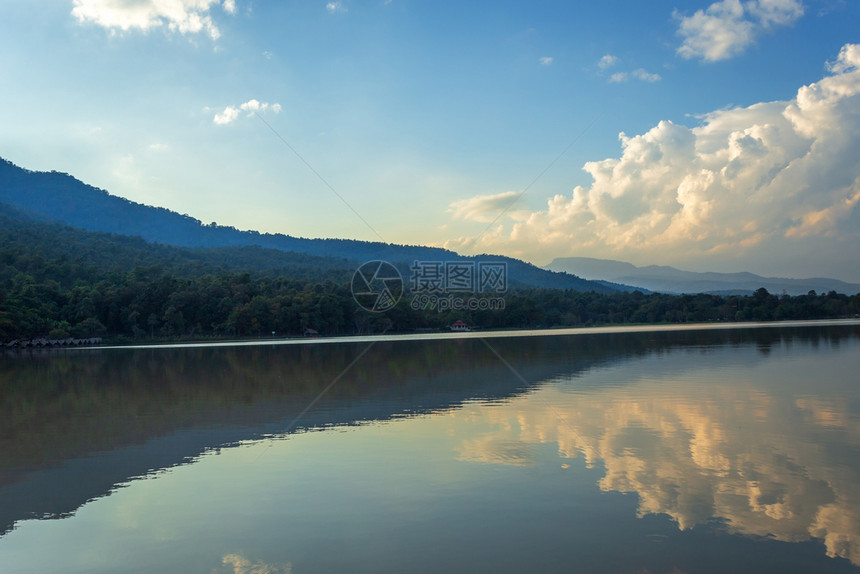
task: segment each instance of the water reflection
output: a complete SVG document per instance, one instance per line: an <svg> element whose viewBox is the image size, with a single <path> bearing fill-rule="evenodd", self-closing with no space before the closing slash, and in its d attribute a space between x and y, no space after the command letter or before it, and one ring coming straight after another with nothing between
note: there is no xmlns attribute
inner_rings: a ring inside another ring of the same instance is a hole
<svg viewBox="0 0 860 574"><path fill-rule="evenodd" d="M268 564L261 561L252 561L246 557L236 554L228 554L223 557L222 563L224 568L219 572L237 574L292 574L292 564L278 565Z"/></svg>
<svg viewBox="0 0 860 574"><path fill-rule="evenodd" d="M552 443L564 459L583 457L589 465L602 465L605 471L599 482L600 490L638 494L638 515L668 514L683 531L719 518L728 532L794 542L816 538L824 541L828 556L845 558L860 566L860 420L855 376L840 378L838 374L856 373L859 365L856 340L851 353L807 353L802 360L787 350L787 345L768 345L768 363L749 362L742 368L726 369L720 349L704 357L690 352L681 371L654 378L650 365L638 362L614 368L600 377L605 381L627 381L626 385L609 384L584 390L571 381L546 386L537 393L502 404L477 406L469 415L493 424L494 431L463 441L458 451L461 460L518 466L532 464L535 445Z"/></svg>
<svg viewBox="0 0 860 574"><path fill-rule="evenodd" d="M320 346L208 348L140 350L83 350L11 354L0 360L0 485L14 481L17 473L55 466L61 461L138 444L183 430L206 428L243 428L236 440L285 431L287 423L348 367L367 345L358 343ZM428 412L472 399L502 400L521 391L524 385L482 342L472 340L377 343L325 395L324 400L299 427L382 419L398 414ZM677 344L737 344L755 337L778 341L785 334L740 332L610 334L599 336L496 339L491 344L531 384L556 376L572 375L605 363L670 351Z"/></svg>
<svg viewBox="0 0 860 574"><path fill-rule="evenodd" d="M860 508L860 392L855 383L860 364L860 326L829 328L772 329L492 339L492 349L479 340L376 343L305 415L302 411L366 349L365 344L139 350L97 350L6 356L0 362L0 549L26 555L36 518L79 517L98 502L118 500L118 525L159 541L184 536L190 546L207 540L207 572L285 572L313 570L310 549L350 540L355 557L384 556L396 572L419 551L454 559L445 549L466 539L476 552L484 538L497 563L512 570L511 557L495 551L527 543L539 555L571 548L575 537L581 553L588 551L600 531L595 521L573 526L563 498L590 491L601 498L600 517L611 492L635 493L640 520L629 507L619 520L646 522L654 515L668 515L685 534L717 519L727 532L786 541L821 540L828 554L859 564ZM254 525L257 542L221 544ZM197 515L239 518L212 528ZM116 524L91 520L90 527L109 536ZM427 537L449 545L437 551L420 546ZM397 537L403 551L373 544ZM559 477L528 472L549 467L563 474ZM299 434L308 429L350 431ZM110 514L116 507L105 504L99 512ZM580 459L595 470L584 474Z"/></svg>

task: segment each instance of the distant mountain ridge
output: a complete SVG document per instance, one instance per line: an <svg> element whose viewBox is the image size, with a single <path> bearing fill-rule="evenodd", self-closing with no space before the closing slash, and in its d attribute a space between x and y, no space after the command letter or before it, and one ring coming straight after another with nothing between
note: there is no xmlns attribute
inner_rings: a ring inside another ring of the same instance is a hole
<svg viewBox="0 0 860 574"><path fill-rule="evenodd" d="M785 292L791 295L801 295L813 291L824 293L832 291L851 295L860 292L860 285L829 278L818 278L798 279L765 277L747 272L729 273L684 271L673 267L652 265L641 267L625 262L582 257L555 258L545 269L572 273L589 280L605 280L668 294L701 293L747 295L762 287L775 294Z"/></svg>
<svg viewBox="0 0 860 574"><path fill-rule="evenodd" d="M365 261L383 260L398 264L404 270L414 261L428 261L477 260L506 262L510 287L539 287L608 293L625 290L624 286L603 282L591 282L570 274L553 272L514 258L493 255L463 256L449 250L435 247L400 245L344 239L311 239L241 230L231 227L212 224L207 225L188 215L183 215L164 208L148 206L119 197L84 183L66 173L29 171L0 157L0 201L42 220L62 223L87 230L141 237L147 241L183 247L223 247L256 246L271 249L346 260L357 266Z"/></svg>

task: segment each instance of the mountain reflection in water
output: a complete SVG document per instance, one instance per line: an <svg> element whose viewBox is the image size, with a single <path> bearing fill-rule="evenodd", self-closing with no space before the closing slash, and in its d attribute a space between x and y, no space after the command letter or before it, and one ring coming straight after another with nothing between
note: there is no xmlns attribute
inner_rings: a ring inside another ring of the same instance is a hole
<svg viewBox="0 0 860 574"><path fill-rule="evenodd" d="M635 493L639 518L665 514L684 532L715 523L721 532L788 542L821 541L825 554L860 566L860 398L855 378L860 369L860 326L632 333L467 340L379 342L347 369L368 343L175 349L101 350L7 355L0 360L0 544L29 519L71 517L84 506L142 478L197 461L220 449L289 437L301 431L397 423L415 451L389 463L407 468L426 450L451 440L450 454L438 471L453 476L467 468L569 468L582 459L602 492ZM290 555L274 563L234 552L222 554L223 567L233 571L271 564L271 571L300 570ZM407 431L413 417L424 425L414 438ZM336 380L307 414L302 411ZM527 484L539 494L542 484Z"/></svg>

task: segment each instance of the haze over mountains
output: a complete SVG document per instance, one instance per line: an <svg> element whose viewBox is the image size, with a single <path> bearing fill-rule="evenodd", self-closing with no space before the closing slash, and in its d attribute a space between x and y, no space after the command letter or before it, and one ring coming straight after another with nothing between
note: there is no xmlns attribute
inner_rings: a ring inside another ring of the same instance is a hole
<svg viewBox="0 0 860 574"><path fill-rule="evenodd" d="M552 272L513 258L492 255L464 256L442 248L399 245L343 239L311 239L241 230L212 223L207 225L189 215L182 215L164 208L148 206L130 201L84 183L65 173L29 171L0 158L0 201L29 216L49 222L57 222L86 230L140 237L149 242L193 248L257 247L343 261L344 267L353 270L366 261L383 260L398 264L403 274L413 261L490 260L507 262L509 287L541 287L610 293L625 287L604 282L590 282L569 274ZM330 259L325 266L332 267Z"/></svg>
<svg viewBox="0 0 860 574"><path fill-rule="evenodd" d="M693 293L733 294L740 295L752 294L756 290L763 287L775 295L785 292L791 295L801 295L813 291L820 293L835 291L839 293L852 294L860 292L860 284L847 283L836 279L820 278L799 279L764 277L748 272L733 273L699 272L684 271L668 266L651 266L640 267L624 262L583 257L569 257L554 259L545 269L571 273L590 280L606 280L657 292L672 294Z"/></svg>

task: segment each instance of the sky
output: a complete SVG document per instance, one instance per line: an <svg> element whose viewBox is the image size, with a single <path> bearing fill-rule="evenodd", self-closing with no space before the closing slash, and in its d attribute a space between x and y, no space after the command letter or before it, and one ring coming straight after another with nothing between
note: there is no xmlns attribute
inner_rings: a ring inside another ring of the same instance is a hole
<svg viewBox="0 0 860 574"><path fill-rule="evenodd" d="M85 182L131 200L188 214L204 222L304 237L332 237L442 246L464 254L499 253L543 265L558 257L583 256L672 266L695 271L747 271L781 277L825 276L860 282L860 4L855 0L670 0L461 2L402 0L42 0L4 0L0 8L0 156L28 169L67 172Z"/></svg>

